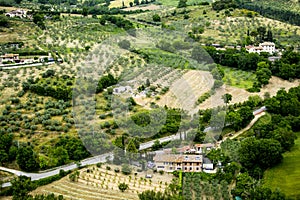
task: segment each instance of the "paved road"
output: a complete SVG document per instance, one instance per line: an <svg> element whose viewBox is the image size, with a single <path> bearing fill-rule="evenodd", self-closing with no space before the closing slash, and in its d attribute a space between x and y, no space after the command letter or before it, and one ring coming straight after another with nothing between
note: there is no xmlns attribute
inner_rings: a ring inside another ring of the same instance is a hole
<svg viewBox="0 0 300 200"><path fill-rule="evenodd" d="M24 68L31 67L35 67L39 66L48 65L55 64L55 62L49 62L47 63L38 63L30 64L15 66L13 66L9 67L11 66L6 67L4 66L0 66L3 70L15 69Z"/></svg>
<svg viewBox="0 0 300 200"><path fill-rule="evenodd" d="M0 170L4 171L9 172L18 176L26 176L31 178L31 180L38 180L49 177L54 175L59 174L59 171L62 170L66 171L71 170L78 168L78 165L74 163L70 163L72 164L62 166L52 169L45 171L44 171L37 173L29 173L16 170L3 167L0 167ZM85 166L99 163L100 162L106 162L106 158L108 157L113 158L113 153L111 152L109 153L108 153L96 156L82 160L80 163L81 166ZM232 136L230 137L224 137L223 140L217 143L217 148L219 148L221 143L222 142L226 140L228 138L233 139L237 137L243 133L251 128L259 118L266 114L263 112L261 113L256 115L253 120L249 123L249 125ZM184 138L184 134L182 133L178 133L178 134L162 138L159 139L160 143L174 140L179 139L180 139L180 134L182 134L182 138ZM140 144L140 146L139 150L143 150L149 148L154 144L155 140L153 140L148 142ZM7 187L12 185L9 183L4 183L1 187Z"/></svg>
<svg viewBox="0 0 300 200"><path fill-rule="evenodd" d="M19 176L26 176L31 178L31 180L38 180L49 177L54 175L59 174L59 171L62 170L66 171L71 170L78 168L78 165L74 163L71 163L71 164L58 167L53 169L38 173L29 173L16 170L3 167L0 167L0 170L12 173L13 174ZM101 162L106 162L106 159L108 156L112 158L113 157L113 153L108 153L104 154L85 159L80 162L80 166L85 166L95 164ZM1 186L3 187L7 187L12 185L9 183L5 183Z"/></svg>

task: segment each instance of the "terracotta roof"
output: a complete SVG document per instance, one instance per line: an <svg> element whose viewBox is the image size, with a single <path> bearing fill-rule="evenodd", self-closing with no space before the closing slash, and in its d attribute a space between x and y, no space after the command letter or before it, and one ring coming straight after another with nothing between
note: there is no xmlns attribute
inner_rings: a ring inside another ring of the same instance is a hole
<svg viewBox="0 0 300 200"><path fill-rule="evenodd" d="M156 162L182 162L182 155L172 154L158 154L152 159Z"/></svg>
<svg viewBox="0 0 300 200"><path fill-rule="evenodd" d="M198 147L214 147L214 144L210 143L205 143L207 144L196 144L193 146Z"/></svg>
<svg viewBox="0 0 300 200"><path fill-rule="evenodd" d="M152 159L156 162L176 162L174 163L183 162L202 162L203 157L201 156L203 155L188 155L170 154L158 154Z"/></svg>

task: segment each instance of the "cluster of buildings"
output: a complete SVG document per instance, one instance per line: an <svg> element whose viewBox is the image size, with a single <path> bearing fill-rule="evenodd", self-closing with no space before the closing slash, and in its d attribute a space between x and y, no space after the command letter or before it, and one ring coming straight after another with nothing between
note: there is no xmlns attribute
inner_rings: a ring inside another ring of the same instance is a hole
<svg viewBox="0 0 300 200"><path fill-rule="evenodd" d="M3 65L17 65L26 64L37 63L50 62L54 62L54 60L51 55L51 53L50 52L48 56L40 56L36 59L32 58L22 59L20 59L19 54L8 54L0 55L0 64Z"/></svg>
<svg viewBox="0 0 300 200"><path fill-rule="evenodd" d="M26 18L31 18L31 15L28 15L26 10L15 10L5 13L5 16L10 17Z"/></svg>
<svg viewBox="0 0 300 200"><path fill-rule="evenodd" d="M264 43L260 43L259 46L252 46L254 45L245 46L246 50L250 53L256 53L260 54L262 52L266 52L270 54L272 54L279 51L276 51L275 44L272 42L262 42Z"/></svg>
<svg viewBox="0 0 300 200"><path fill-rule="evenodd" d="M164 149L166 150L156 152L156 154L153 159L156 167L158 171L171 172L178 170L185 172L200 172L215 173L216 169L214 168L214 164L207 158L204 155L216 146L213 144L209 143L207 144L196 144L191 147L189 146L184 147L176 149L176 153L172 152L172 149ZM218 163L218 166L221 166L221 163Z"/></svg>

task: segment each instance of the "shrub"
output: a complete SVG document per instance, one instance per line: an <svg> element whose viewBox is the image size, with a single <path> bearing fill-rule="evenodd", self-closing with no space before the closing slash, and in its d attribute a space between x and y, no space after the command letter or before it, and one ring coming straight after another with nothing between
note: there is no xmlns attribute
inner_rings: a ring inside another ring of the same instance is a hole
<svg viewBox="0 0 300 200"><path fill-rule="evenodd" d="M154 14L152 17L154 22L160 22L161 21L161 17L157 14Z"/></svg>
<svg viewBox="0 0 300 200"><path fill-rule="evenodd" d="M110 166L106 166L107 171L108 170L111 170L111 167Z"/></svg>
<svg viewBox="0 0 300 200"><path fill-rule="evenodd" d="M119 168L115 168L114 170L117 174L118 172L119 174L120 170Z"/></svg>
<svg viewBox="0 0 300 200"><path fill-rule="evenodd" d="M101 168L101 167L103 163L98 163L95 165L99 168Z"/></svg>
<svg viewBox="0 0 300 200"><path fill-rule="evenodd" d="M159 171L160 175L163 175L165 173L163 172L165 171L161 170Z"/></svg>
<svg viewBox="0 0 300 200"><path fill-rule="evenodd" d="M123 164L122 167L122 172L124 175L128 175L131 174L132 170L130 166L127 164Z"/></svg>
<svg viewBox="0 0 300 200"><path fill-rule="evenodd" d="M120 183L118 186L118 187L121 191L122 192L123 192L129 188L128 184L124 183Z"/></svg>

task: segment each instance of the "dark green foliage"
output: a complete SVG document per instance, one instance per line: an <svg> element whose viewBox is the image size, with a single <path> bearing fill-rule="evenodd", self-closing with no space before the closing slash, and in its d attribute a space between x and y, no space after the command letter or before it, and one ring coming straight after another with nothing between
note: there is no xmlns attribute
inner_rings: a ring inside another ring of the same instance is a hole
<svg viewBox="0 0 300 200"><path fill-rule="evenodd" d="M154 22L160 22L161 21L161 17L157 14L154 14L152 17Z"/></svg>
<svg viewBox="0 0 300 200"><path fill-rule="evenodd" d="M223 99L225 104L228 104L232 99L232 95L227 93L223 95L222 98Z"/></svg>
<svg viewBox="0 0 300 200"><path fill-rule="evenodd" d="M119 190L122 192L123 192L129 188L128 184L124 183L120 183L118 186Z"/></svg>
<svg viewBox="0 0 300 200"><path fill-rule="evenodd" d="M77 138L73 137L69 137L67 136L65 137L61 137L59 141L55 144L56 148L61 148L65 149L70 160L78 161L83 159L89 156L90 154L86 149L81 140Z"/></svg>
<svg viewBox="0 0 300 200"><path fill-rule="evenodd" d="M25 147L20 147L18 151L17 158L16 156L17 163L22 170L30 172L35 171L37 171L39 168L39 162L36 154L31 146L23 146Z"/></svg>
<svg viewBox="0 0 300 200"><path fill-rule="evenodd" d="M300 24L300 14L296 12L289 9L283 9L281 6L280 8L278 7L272 6L272 4L268 3L264 5L263 2L257 1L252 2L250 1L244 1L238 5L240 6L238 7L243 8L257 12L261 15L265 17L266 17L282 21L299 26Z"/></svg>
<svg viewBox="0 0 300 200"><path fill-rule="evenodd" d="M13 6L15 2L14 0L0 0L0 6Z"/></svg>
<svg viewBox="0 0 300 200"><path fill-rule="evenodd" d="M21 176L17 179L15 179L11 182L12 186L11 185L12 190L13 200L27 200L29 196L29 192L35 188L31 181L29 180L31 179L23 176Z"/></svg>
<svg viewBox="0 0 300 200"><path fill-rule="evenodd" d="M262 61L269 62L267 59L260 55L255 53L241 52L237 50L233 49L228 49L224 51L220 51L213 47L203 47L209 54L215 63L225 66L236 68L244 70L256 70L257 68L257 64Z"/></svg>
<svg viewBox="0 0 300 200"><path fill-rule="evenodd" d="M83 7L82 11L82 15L85 17L88 16L89 12L88 8L87 7Z"/></svg>
<svg viewBox="0 0 300 200"><path fill-rule="evenodd" d="M251 177L246 173L242 173L237 176L236 183L236 187L231 191L232 195L241 197L244 199L266 199L279 200L283 200L287 199L285 195L277 189L278 190L273 191L262 184L261 184Z"/></svg>
<svg viewBox="0 0 300 200"><path fill-rule="evenodd" d="M38 25L41 29L45 29L46 28L44 23L45 17L44 19L44 14L42 13L34 13L33 16L33 22Z"/></svg>
<svg viewBox="0 0 300 200"><path fill-rule="evenodd" d="M65 79L63 78L53 77L53 76L55 72L51 70L47 70L42 76L49 77L40 80L36 80L36 81L28 79L27 81L22 83L23 91L26 91L25 92L29 90L39 95L46 96L50 96L54 98L62 100L67 101L72 99L72 85L68 84L73 82L74 78Z"/></svg>
<svg viewBox="0 0 300 200"><path fill-rule="evenodd" d="M13 135L11 134L6 134L0 133L0 163L1 165L7 162L8 162L9 158L9 153L8 153L10 148L11 148L13 137Z"/></svg>
<svg viewBox="0 0 300 200"><path fill-rule="evenodd" d="M51 77L55 75L55 71L51 69L48 70L44 73L42 75L43 78L46 78Z"/></svg>
<svg viewBox="0 0 300 200"><path fill-rule="evenodd" d="M238 6L238 5L235 0L220 0L218 1L214 1L216 2L212 3L212 8L217 11L223 10L224 9L233 8L237 8Z"/></svg>
<svg viewBox="0 0 300 200"><path fill-rule="evenodd" d="M280 90L278 91L276 96L272 98L266 100L266 104L268 111L275 114L279 114L283 116L287 116L290 115L295 116L299 116L300 114L300 91L300 87L297 87L290 89L288 93L284 90Z"/></svg>
<svg viewBox="0 0 300 200"><path fill-rule="evenodd" d="M178 6L176 7L180 8L187 7L187 0L179 0Z"/></svg>
<svg viewBox="0 0 300 200"><path fill-rule="evenodd" d="M108 75L101 77L98 83L96 90L97 93L101 92L108 87L113 85L117 84L118 80L114 78L111 74L108 74Z"/></svg>
<svg viewBox="0 0 300 200"><path fill-rule="evenodd" d="M241 147L239 151L239 155L241 164L247 169L252 172L255 168L259 168L263 170L274 166L282 161L282 148L279 142L275 140L271 139L262 139L258 140L254 138L248 138L244 140L243 140L241 144Z"/></svg>
<svg viewBox="0 0 300 200"><path fill-rule="evenodd" d="M8 27L9 26L9 22L7 17L4 15L0 15L0 27Z"/></svg>
<svg viewBox="0 0 300 200"><path fill-rule="evenodd" d="M126 30L134 29L134 26L130 21L120 17L109 15L106 15L102 16L102 23L104 23L104 21L108 21L116 25L117 27L122 28L125 30Z"/></svg>

